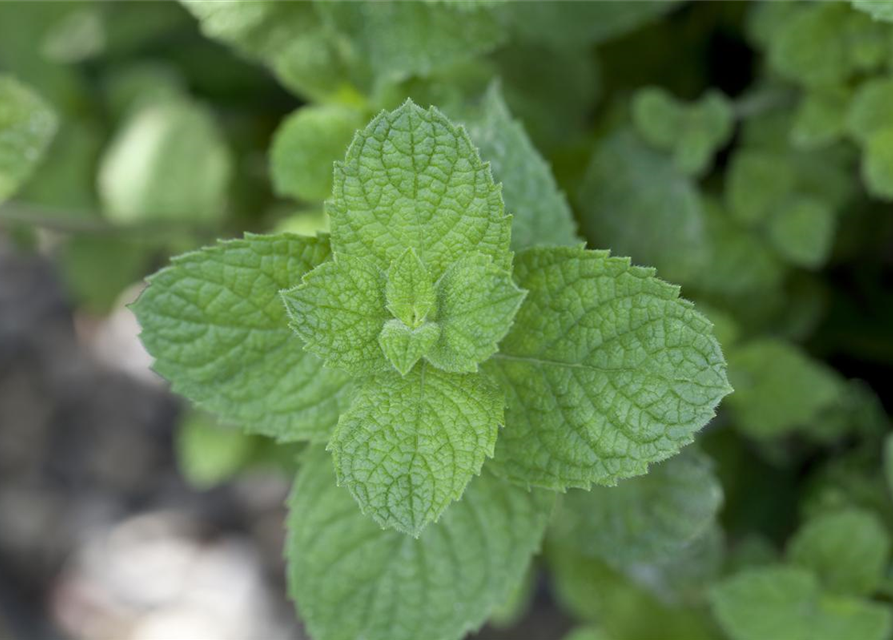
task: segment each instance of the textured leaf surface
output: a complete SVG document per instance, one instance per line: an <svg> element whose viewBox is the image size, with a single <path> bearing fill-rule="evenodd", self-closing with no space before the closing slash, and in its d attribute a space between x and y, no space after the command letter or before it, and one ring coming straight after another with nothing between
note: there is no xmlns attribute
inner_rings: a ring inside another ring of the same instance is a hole
<svg viewBox="0 0 893 640"><path fill-rule="evenodd" d="M329 448L333 451L339 483L347 486L363 510L383 527L392 527L417 537L430 522L435 521L452 501L460 497L474 474L479 473L485 458L492 455L498 429L504 422L502 393L480 374L464 375L446 373L424 364L415 368L405 377L389 372L367 379L350 408L341 418Z"/></svg>
<svg viewBox="0 0 893 640"><path fill-rule="evenodd" d="M821 593L817 579L808 571L791 567L767 567L747 570L729 578L713 588L710 599L713 611L722 628L732 640L840 640L844 639L885 640L893 629L893 618L887 606L851 598L825 596Z"/></svg>
<svg viewBox="0 0 893 640"><path fill-rule="evenodd" d="M328 242L322 238L306 238L285 234L278 236L248 236L243 240L221 242L216 246L175 258L171 266L156 274L133 308L142 328L141 340L156 360L154 369L172 383L173 390L212 412L249 430L283 440L326 440L347 403L349 391L345 374L323 369L321 360L305 351L299 338L289 329L278 291L299 282L304 274L330 257Z"/></svg>
<svg viewBox="0 0 893 640"><path fill-rule="evenodd" d="M290 319L290 326L305 344L306 349L320 357L330 366L340 368L357 375L363 375L382 371L388 367L388 363L379 345L378 338L385 322L390 319L385 300L386 275L371 261L340 255L336 260L326 262L306 275L300 285L282 292L282 298Z"/></svg>
<svg viewBox="0 0 893 640"><path fill-rule="evenodd" d="M357 63L368 65L375 77L381 81L396 82L412 76L428 76L434 71L469 59L493 49L504 39L504 31L487 3L403 2L387 0L373 3L347 3L329 2L319 3L318 7L327 23L348 37Z"/></svg>
<svg viewBox="0 0 893 640"><path fill-rule="evenodd" d="M425 320L435 307L436 297L433 283L425 266L412 249L407 249L389 268L386 290L387 308L396 318L409 327L417 327Z"/></svg>
<svg viewBox="0 0 893 640"><path fill-rule="evenodd" d="M475 372L478 364L484 361L497 351L499 342L507 333L514 317L524 298L525 292L515 286L509 273L496 266L490 258L481 254L475 253L454 263L441 278L437 286L438 310L437 322L441 327L440 339L426 356L432 364L447 371L460 372Z"/></svg>
<svg viewBox="0 0 893 640"><path fill-rule="evenodd" d="M505 270L510 266L510 218L505 215L500 192L464 130L456 127L436 109L424 110L408 101L394 112L383 112L356 136L343 163L336 163L334 197L328 209L331 219L333 248L337 253L372 259L384 270L408 248L413 248L436 282L450 264L467 253L477 251L489 256Z"/></svg>
<svg viewBox="0 0 893 640"><path fill-rule="evenodd" d="M28 177L34 169L56 132L57 122L55 114L45 101L22 84L9 76L0 76L0 203L8 198Z"/></svg>
<svg viewBox="0 0 893 640"><path fill-rule="evenodd" d="M387 358L401 375L405 376L424 355L429 352L440 336L441 328L437 323L426 323L414 328L409 327L399 320L390 320L385 325L379 337L379 342L384 353Z"/></svg>
<svg viewBox="0 0 893 640"><path fill-rule="evenodd" d="M157 220L199 223L219 218L225 213L227 190L232 171L232 159L228 148L209 111L201 106L182 99L169 102L149 105L130 116L104 153L99 171L98 188L106 214L114 221L123 224Z"/></svg>
<svg viewBox="0 0 893 640"><path fill-rule="evenodd" d="M648 146L630 131L621 131L612 135L597 146L578 194L577 201L582 215L581 224L588 237L622 255L629 255L637 262L655 266L663 276L674 281L684 281L703 267L707 254L703 214L697 192L692 182L675 169L670 159Z"/></svg>
<svg viewBox="0 0 893 640"><path fill-rule="evenodd" d="M645 473L649 464L673 456L713 417L716 404L731 390L725 376L725 363L708 321L678 296L678 288L656 279L653 270L630 266L629 259L609 257L607 253L568 248L534 248L519 254L515 270L516 282L529 293L498 353L486 365L507 392L506 427L500 437L494 463L501 473L518 482L553 488L588 487L593 483L613 485L618 479Z"/></svg>
<svg viewBox="0 0 893 640"><path fill-rule="evenodd" d="M339 105L314 105L300 108L287 118L276 132L271 151L271 174L275 190L279 194L310 202L321 202L331 196L334 162L341 159L357 131L364 123L364 116L359 110Z"/></svg>
<svg viewBox="0 0 893 640"><path fill-rule="evenodd" d="M714 521L722 502L722 488L713 472L711 459L694 451L687 452L652 467L647 475L622 481L615 487L594 487L590 491L572 490L564 497L554 522L553 531L560 543L569 544L585 555L600 558L617 568L639 562L650 563L671 559L707 530Z"/></svg>
<svg viewBox="0 0 893 640"><path fill-rule="evenodd" d="M471 483L463 498L417 539L392 530L381 530L377 524L361 515L345 489L335 486L330 461L322 451L314 450L306 459L291 496L287 547L289 588L303 619L315 640L458 640L481 625L493 610L516 588L541 540L554 498L549 492L527 492L485 473Z"/></svg>
<svg viewBox="0 0 893 640"><path fill-rule="evenodd" d="M800 427L809 427L823 412L838 402L844 392L843 383L836 372L810 358L794 345L770 338L750 342L734 350L729 357L729 377L736 392L726 401L739 429L751 436L760 438L782 436Z"/></svg>
<svg viewBox="0 0 893 640"><path fill-rule="evenodd" d="M508 110L498 86L494 84L487 92L480 107L464 119L468 132L484 160L490 163L494 178L503 184L505 205L512 216L512 248L518 250L536 245L575 245L580 243L572 213L564 195L559 189L549 167L532 143L520 122L516 121Z"/></svg>
<svg viewBox="0 0 893 640"><path fill-rule="evenodd" d="M890 553L890 538L883 524L872 512L856 509L821 514L803 525L788 545L787 554L791 562L815 573L829 592L854 595L870 595L879 585L886 569Z"/></svg>

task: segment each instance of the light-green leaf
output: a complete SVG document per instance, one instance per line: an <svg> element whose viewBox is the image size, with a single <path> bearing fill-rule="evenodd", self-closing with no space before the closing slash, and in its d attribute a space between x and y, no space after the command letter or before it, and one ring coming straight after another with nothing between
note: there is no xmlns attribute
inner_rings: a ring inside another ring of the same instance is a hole
<svg viewBox="0 0 893 640"><path fill-rule="evenodd" d="M845 391L843 381L835 371L811 359L794 345L773 338L764 338L738 347L729 355L729 377L736 392L726 401L738 428L752 437L765 438L783 436L798 428L809 428L822 414L841 400Z"/></svg>
<svg viewBox="0 0 893 640"><path fill-rule="evenodd" d="M425 266L412 249L408 249L390 266L386 289L387 309L399 320L409 327L415 328L424 322L435 306L437 299L433 283Z"/></svg>
<svg viewBox="0 0 893 640"><path fill-rule="evenodd" d="M825 589L831 592L861 596L870 595L878 586L885 572L889 558L891 540L882 522L872 512L852 508L841 511L824 513L805 523L790 542L786 552L791 563L813 571L823 583Z"/></svg>
<svg viewBox="0 0 893 640"><path fill-rule="evenodd" d="M302 340L307 350L323 359L327 365L345 370L356 375L364 375L379 372L387 368L388 364L377 339L389 316L385 298L386 274L370 261L349 256L337 256L335 260L326 262L305 275L301 284L282 292L282 298L290 319L290 326Z"/></svg>
<svg viewBox="0 0 893 640"><path fill-rule="evenodd" d="M415 2L389 2L370 3L319 2L317 6L327 24L345 36L351 47L355 64L368 65L378 82L397 82L413 76L425 77L437 70L469 59L493 49L504 40L504 31L487 3Z"/></svg>
<svg viewBox="0 0 893 640"><path fill-rule="evenodd" d="M629 259L609 257L607 253L573 248L532 248L519 254L515 270L516 282L529 292L512 329L486 367L507 391L506 427L500 437L494 466L504 475L520 483L558 489L615 483L619 479L645 473L649 464L676 454L713 417L716 404L731 390L725 377L725 361L707 320L679 297L679 289L656 278L653 270L630 266Z"/></svg>
<svg viewBox="0 0 893 640"><path fill-rule="evenodd" d="M141 340L155 360L154 369L172 383L172 389L227 421L236 423L248 430L282 440L326 441L351 393L344 373L323 369L320 359L304 350L300 339L290 329L278 291L298 283L303 275L330 257L328 240L283 234L278 236L247 236L242 240L233 240L175 258L170 266L148 279L150 284L132 308L142 327Z"/></svg>
<svg viewBox="0 0 893 640"><path fill-rule="evenodd" d="M425 323L412 329L398 319L387 321L379 337L379 342L383 352L387 358L401 375L405 376L424 355L429 352L440 336L441 328L437 323Z"/></svg>
<svg viewBox="0 0 893 640"><path fill-rule="evenodd" d="M57 129L57 119L53 111L45 101L31 90L10 76L0 76L0 204L13 194L27 179L38 164Z"/></svg>
<svg viewBox="0 0 893 640"><path fill-rule="evenodd" d="M518 250L536 245L576 245L580 243L572 213L565 196L559 189L549 167L532 143L520 122L514 119L503 99L499 86L494 84L488 90L479 108L472 111L464 120L471 138L480 151L481 157L490 163L495 179L503 183L505 204L512 217L512 248Z"/></svg>
<svg viewBox="0 0 893 640"><path fill-rule="evenodd" d="M510 240L510 218L505 215L500 191L464 130L455 126L437 109L424 110L408 101L393 112L383 112L356 136L343 163L336 163L334 196L327 209L331 217L332 243L336 253L372 259L383 271L408 248L412 248L428 269L433 280L438 280L448 266L471 251L477 251L489 256L504 270L511 265Z"/></svg>
<svg viewBox="0 0 893 640"><path fill-rule="evenodd" d="M782 256L789 262L802 267L815 269L825 262L830 252L836 227L836 213L828 202L815 197L797 194L788 198L778 208L769 222L768 230L770 239L776 250Z"/></svg>
<svg viewBox="0 0 893 640"><path fill-rule="evenodd" d="M321 202L330 197L332 190L334 162L342 158L355 133L364 123L363 113L359 110L344 105L307 105L292 113L280 126L275 135L271 151L271 177L277 194L311 202Z"/></svg>
<svg viewBox="0 0 893 640"><path fill-rule="evenodd" d="M365 382L348 411L342 415L329 447L333 452L339 483L347 486L364 512L384 527L394 528L417 537L428 524L437 520L450 503L460 497L474 474L479 473L486 457L492 455L498 429L503 423L504 398L501 392L481 374L460 375L443 372L422 363L403 377L392 371L372 377Z"/></svg>
<svg viewBox="0 0 893 640"><path fill-rule="evenodd" d="M631 256L636 262L655 266L663 276L673 281L684 281L704 268L708 250L700 199L692 181L678 171L668 157L647 145L631 131L621 129L597 145L576 198L581 214L581 225L588 235L619 254Z"/></svg>
<svg viewBox="0 0 893 640"><path fill-rule="evenodd" d="M475 372L478 366L498 350L498 342L506 335L526 293L514 284L509 273L500 268L486 255L473 253L451 265L437 284L438 313L437 321L441 328L440 338L425 358L435 366L446 371L459 372Z"/></svg>
<svg viewBox="0 0 893 640"><path fill-rule="evenodd" d="M151 104L130 115L104 153L98 175L98 187L106 215L115 222L125 224L160 220L188 224L206 223L225 214L228 186L232 171L232 159L228 147L209 110L200 105L181 99L159 104Z"/></svg>
<svg viewBox="0 0 893 640"><path fill-rule="evenodd" d="M462 500L451 507L438 522L416 539L392 530L384 530L358 512L348 493L335 485L328 456L316 449L305 458L290 499L287 544L289 591L315 640L458 640L479 627L519 584L543 535L554 498L549 492L527 492L485 473L471 483Z"/></svg>
<svg viewBox="0 0 893 640"><path fill-rule="evenodd" d="M809 572L799 568L779 566L745 570L725 580L712 589L710 600L714 615L731 640L840 640L844 639L885 640L893 629L893 616L886 605L851 598L826 596L821 593L817 579Z"/></svg>
<svg viewBox="0 0 893 640"><path fill-rule="evenodd" d="M571 545L581 553L590 557L597 557L620 569L635 563L652 563L668 560L679 555L684 548L706 532L715 519L723 499L722 488L712 469L712 460L695 451L687 452L654 466L646 475L622 481L615 487L594 487L590 491L572 490L563 499L552 529L559 543Z"/></svg>

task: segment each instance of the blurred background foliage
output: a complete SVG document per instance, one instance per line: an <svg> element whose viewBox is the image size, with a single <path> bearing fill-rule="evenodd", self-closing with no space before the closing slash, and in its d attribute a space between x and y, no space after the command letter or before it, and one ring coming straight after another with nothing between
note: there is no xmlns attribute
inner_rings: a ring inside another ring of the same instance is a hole
<svg viewBox="0 0 893 640"><path fill-rule="evenodd" d="M323 204L331 189L332 162L342 157L354 133L379 111L411 98L422 105L434 104L465 125L498 179L506 145L532 145L543 156L567 199L539 201L535 176L506 187L507 210L538 224L514 230L526 245L576 238L655 267L713 320L726 353L735 392L700 440L700 450L667 466L668 479L653 486L654 476L626 482L622 493L568 494L566 502L590 500L594 522L577 522L572 532L559 515L541 561L551 578L531 578L493 622L552 640L575 620L598 626L575 630L574 640L634 640L720 638L766 640L759 630L743 628L727 594L744 603L755 566L785 564L777 578L809 603L818 589L795 571L804 564L825 579L815 528L865 533L879 550L867 576L831 575L821 594L839 610L893 599L888 540L893 527L893 449L889 421L893 352L893 28L883 3L569 2L481 3L340 3L317 2L0 2L0 203L4 253L49 259L68 310L85 323L111 317L138 294L140 280L172 256L245 231L314 233L327 227ZM180 424L171 444L187 481L206 490L257 468L292 474L295 451L237 431L205 414L184 410L165 418ZM680 530L658 512L675 495L704 510L696 528ZM758 597L747 605L754 616L775 615L774 604ZM94 638L67 617L55 623L77 637ZM4 322L28 294L27 288L3 308ZM0 429L13 429L17 417L10 411ZM801 633L804 621L785 618L785 624ZM5 340L21 339L10 319ZM829 544L834 554L847 549L846 539ZM9 262L0 279L17 277Z"/></svg>

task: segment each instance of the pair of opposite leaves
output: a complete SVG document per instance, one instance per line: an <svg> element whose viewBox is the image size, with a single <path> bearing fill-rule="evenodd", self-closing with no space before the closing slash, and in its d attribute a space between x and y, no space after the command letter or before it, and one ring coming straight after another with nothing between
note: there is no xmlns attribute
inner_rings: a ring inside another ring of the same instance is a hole
<svg viewBox="0 0 893 640"><path fill-rule="evenodd" d="M466 133L435 109L424 110L409 102L393 112L383 112L359 133L336 170L330 211L332 241L294 236L250 236L182 257L156 276L136 307L147 349L156 357L156 369L187 397L248 428L285 440L329 441L339 481L380 525L417 535L459 496L490 455L493 471L521 485L560 489L605 484L646 472L648 464L674 455L710 418L717 403L729 391L722 354L708 322L679 297L677 288L657 280L652 271L583 247L533 247L520 252L513 263L510 216L505 215L501 192ZM297 336L288 331L281 289ZM499 426L509 425L496 443Z"/></svg>

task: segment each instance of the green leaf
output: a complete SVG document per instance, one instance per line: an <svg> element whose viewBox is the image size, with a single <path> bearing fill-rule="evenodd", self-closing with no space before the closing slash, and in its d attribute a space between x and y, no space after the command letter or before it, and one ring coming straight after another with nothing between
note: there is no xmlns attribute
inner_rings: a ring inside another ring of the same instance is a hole
<svg viewBox="0 0 893 640"><path fill-rule="evenodd" d="M851 90L845 86L821 87L810 91L806 94L798 107L791 133L791 140L795 146L805 149L815 149L838 141L846 130L846 120L852 94Z"/></svg>
<svg viewBox="0 0 893 640"><path fill-rule="evenodd" d="M893 115L890 111L889 106L893 100L893 78L882 77L871 79L861 84L854 95L846 115L846 128L850 135L863 146L868 144L876 133L883 130L893 128Z"/></svg>
<svg viewBox="0 0 893 640"><path fill-rule="evenodd" d="M424 110L408 101L395 111L383 112L356 136L343 163L336 163L334 197L327 208L331 221L333 247L336 253L371 259L384 271L408 248L413 248L428 270L433 280L437 281L449 265L470 252L477 251L489 256L504 270L511 265L510 240L510 218L504 214L500 191L464 130L455 126L437 109Z"/></svg>
<svg viewBox="0 0 893 640"><path fill-rule="evenodd" d="M405 251L389 268L386 290L387 308L395 317L408 327L419 327L435 309L437 298L432 281L425 266L412 248Z"/></svg>
<svg viewBox="0 0 893 640"><path fill-rule="evenodd" d="M305 275L300 285L282 292L282 298L290 319L290 326L301 339L307 350L323 359L328 366L339 368L356 375L372 374L388 369L388 363L377 340L385 322L389 319L385 297L386 275L369 260L339 254L334 261L325 262Z"/></svg>
<svg viewBox="0 0 893 640"><path fill-rule="evenodd" d="M25 86L10 76L0 76L0 204L12 195L24 182L34 170L57 130L57 119L51 107L40 97Z"/></svg>
<svg viewBox="0 0 893 640"><path fill-rule="evenodd" d="M504 32L488 3L412 2L386 1L373 3L352 3L324 2L316 4L326 23L346 36L352 48L354 63L368 65L378 82L398 82L412 76L429 76L435 71L472 58L492 50L504 40Z"/></svg>
<svg viewBox="0 0 893 640"><path fill-rule="evenodd" d="M174 258L171 265L149 278L150 284L132 308L142 328L141 340L155 360L154 369L172 383L172 389L204 408L251 431L285 441L303 440L326 441L351 394L346 375L322 368L321 360L303 350L301 342L288 327L286 314L278 292L298 282L304 274L331 256L326 238L306 238L285 234L276 236L247 235L243 240L221 241L215 246Z"/></svg>
<svg viewBox="0 0 893 640"><path fill-rule="evenodd" d="M889 493L893 495L893 434L889 434L884 441L883 458L883 463L884 475Z"/></svg>
<svg viewBox="0 0 893 640"><path fill-rule="evenodd" d="M813 571L829 592L861 596L870 595L877 589L886 570L890 552L890 538L883 524L872 512L859 509L847 509L822 514L804 524L790 542L787 549L787 556L791 563Z"/></svg>
<svg viewBox="0 0 893 640"><path fill-rule="evenodd" d="M469 135L479 150L482 158L489 162L495 179L503 184L505 204L512 216L512 248L518 250L536 245L578 245L581 241L576 233L573 215L564 195L559 189L548 165L533 145L520 122L514 119L503 99L499 85L495 84L488 89L479 108L471 111L464 119Z"/></svg>
<svg viewBox="0 0 893 640"><path fill-rule="evenodd" d="M479 364L498 351L498 343L508 332L525 295L524 291L515 286L509 273L496 266L489 257L478 253L473 253L453 264L444 274L437 284L438 311L437 320L442 330L438 341L426 356L427 360L440 369L455 372L475 372Z"/></svg>
<svg viewBox="0 0 893 640"><path fill-rule="evenodd" d="M151 221L180 222L186 224L206 223L224 215L232 167L232 157L210 111L202 106L182 99L160 104L151 104L131 115L117 133L103 155L98 177L98 187L106 215L116 223L127 224Z"/></svg>
<svg viewBox="0 0 893 640"><path fill-rule="evenodd" d="M450 503L460 497L474 474L478 474L486 457L492 456L498 429L504 422L502 393L481 374L462 375L446 373L423 363L403 377L392 371L371 377L364 383L348 411L342 415L329 447L333 452L339 483L347 486L364 512L384 527L394 528L417 537L428 524L437 520Z"/></svg>
<svg viewBox="0 0 893 640"><path fill-rule="evenodd" d="M414 328L409 327L399 320L390 320L385 324L379 337L379 342L383 352L387 358L401 375L405 376L424 355L429 352L441 335L441 327L435 323L425 323Z"/></svg>
<svg viewBox="0 0 893 640"><path fill-rule="evenodd" d="M271 151L271 175L275 191L280 195L311 202L321 202L331 196L332 191L334 162L342 158L355 133L364 123L363 113L356 109L340 105L313 105L300 108L283 121L275 135Z"/></svg>
<svg viewBox="0 0 893 640"><path fill-rule="evenodd" d="M769 42L768 59L770 66L779 74L790 81L810 87L836 85L845 81L850 71L847 59L847 41L841 35L841 24L847 20L849 9L841 3L820 3L812 5L804 5L775 31L773 39Z"/></svg>
<svg viewBox="0 0 893 640"><path fill-rule="evenodd" d="M587 46L621 37L655 20L675 7L675 1L661 1L621 2L572 2L567 1L545 2L506 3L501 6L503 19L513 28L519 38L559 48Z"/></svg>
<svg viewBox="0 0 893 640"><path fill-rule="evenodd" d="M827 259L831 249L836 227L836 219L835 212L827 202L814 197L796 195L789 198L779 208L768 224L769 238L778 252L788 261L796 265L813 269L822 265Z"/></svg>
<svg viewBox="0 0 893 640"><path fill-rule="evenodd" d="M209 415L191 411L180 423L176 432L175 449L179 470L193 487L202 490L211 488L229 479L244 467L249 461L257 444L256 437L249 436L236 429L224 427L218 424Z"/></svg>
<svg viewBox="0 0 893 640"><path fill-rule="evenodd" d="M851 0L853 7L869 15L875 20L885 22L893 22L893 3L889 0Z"/></svg>
<svg viewBox="0 0 893 640"><path fill-rule="evenodd" d="M619 479L646 473L649 464L675 455L713 417L716 404L731 390L725 377L725 362L718 344L711 334L709 322L678 296L680 290L655 278L652 269L631 266L628 259L609 257L607 253L570 248L534 248L519 254L515 271L516 282L529 292L501 349L485 366L507 391L506 427L500 437L493 466L516 482L556 489L615 483Z"/></svg>
<svg viewBox="0 0 893 640"><path fill-rule="evenodd" d="M736 392L726 401L738 428L751 437L764 438L783 436L799 428L807 428L827 410L840 401L845 389L842 380L835 371L809 357L794 345L772 338L762 338L736 348L729 356L729 378Z"/></svg>
<svg viewBox="0 0 893 640"><path fill-rule="evenodd" d="M479 627L519 584L534 552L538 549L554 499L550 492L527 492L485 473L471 483L462 500L451 507L437 524L428 527L418 540L387 529L360 515L346 490L335 485L328 457L320 450L311 450L305 459L289 501L287 553L289 590L311 635L317 640L458 640Z"/></svg>
<svg viewBox="0 0 893 640"><path fill-rule="evenodd" d="M620 568L636 563L652 563L670 559L678 555L714 523L723 499L722 488L712 469L712 461L704 455L694 451L687 451L674 458L653 466L647 475L622 481L615 487L595 487L589 491L571 490L563 499L552 530L559 543L571 546L586 556L601 558L610 565Z"/></svg>
<svg viewBox="0 0 893 640"><path fill-rule="evenodd" d="M588 238L597 238L600 243L623 255L630 255L635 262L654 265L667 279L683 281L704 268L708 249L705 239L704 222L700 199L692 182L678 171L667 157L649 147L628 130L621 130L611 135L597 146L577 197L577 202L582 214L581 224Z"/></svg>
<svg viewBox="0 0 893 640"><path fill-rule="evenodd" d="M851 598L823 596L820 591L817 579L811 573L798 568L780 566L745 570L723 581L711 590L710 600L714 615L731 640L839 640L844 639L885 640L893 629L893 618L888 606Z"/></svg>
<svg viewBox="0 0 893 640"><path fill-rule="evenodd" d="M865 148L861 167L863 180L869 193L885 201L893 201L893 126L876 132L872 135Z"/></svg>
<svg viewBox="0 0 893 640"><path fill-rule="evenodd" d="M632 117L637 130L646 142L657 148L672 154L675 166L683 173L697 176L709 169L716 151L727 143L733 132L734 116L729 100L721 93L712 91L706 93L696 102L685 104L663 89L655 87L647 87L636 92L632 102Z"/></svg>
<svg viewBox="0 0 893 640"><path fill-rule="evenodd" d="M761 150L746 148L737 152L734 156L727 174L725 197L727 207L736 218L746 224L757 224L769 218L775 206L794 190L796 183L796 174L791 162L783 155Z"/></svg>

